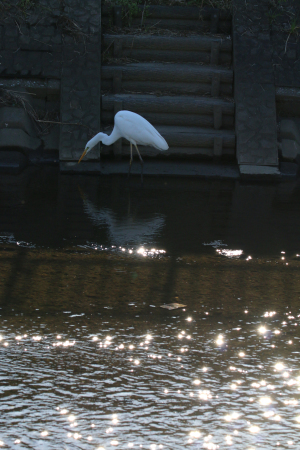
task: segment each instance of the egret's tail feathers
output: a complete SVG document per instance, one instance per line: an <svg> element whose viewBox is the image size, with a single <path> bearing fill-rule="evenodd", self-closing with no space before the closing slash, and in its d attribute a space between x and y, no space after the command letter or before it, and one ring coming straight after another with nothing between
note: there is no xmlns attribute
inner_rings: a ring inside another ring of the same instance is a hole
<svg viewBox="0 0 300 450"><path fill-rule="evenodd" d="M167 142L166 141L155 128L154 128L156 132L157 136L156 145L154 146L160 150L168 150L169 147Z"/></svg>
<svg viewBox="0 0 300 450"><path fill-rule="evenodd" d="M168 144L164 138L162 136L162 141L161 150L168 150L169 148Z"/></svg>

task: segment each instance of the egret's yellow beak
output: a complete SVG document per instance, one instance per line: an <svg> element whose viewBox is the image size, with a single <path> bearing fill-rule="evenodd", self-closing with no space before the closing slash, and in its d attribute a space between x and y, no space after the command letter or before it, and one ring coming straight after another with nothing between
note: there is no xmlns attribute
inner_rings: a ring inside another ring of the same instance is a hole
<svg viewBox="0 0 300 450"><path fill-rule="evenodd" d="M78 163L80 163L82 159L83 159L86 154L88 150L88 148L86 148L82 154L79 160L78 159Z"/></svg>

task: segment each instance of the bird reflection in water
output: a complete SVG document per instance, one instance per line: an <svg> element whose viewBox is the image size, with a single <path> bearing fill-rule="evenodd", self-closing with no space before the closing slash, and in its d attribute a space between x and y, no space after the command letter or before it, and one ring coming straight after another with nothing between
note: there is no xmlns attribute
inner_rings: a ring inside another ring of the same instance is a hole
<svg viewBox="0 0 300 450"><path fill-rule="evenodd" d="M148 240L161 231L165 223L165 217L160 214L153 214L152 218L148 219L139 219L131 215L129 211L126 217L118 218L110 208L99 208L91 201L87 197L79 187L80 194L84 205L84 211L95 225L99 227L106 225L110 241L112 245L123 247L125 245L139 245L146 240ZM151 249L150 252L154 254L164 252L161 250ZM149 252L142 247L139 248L143 248L143 254Z"/></svg>

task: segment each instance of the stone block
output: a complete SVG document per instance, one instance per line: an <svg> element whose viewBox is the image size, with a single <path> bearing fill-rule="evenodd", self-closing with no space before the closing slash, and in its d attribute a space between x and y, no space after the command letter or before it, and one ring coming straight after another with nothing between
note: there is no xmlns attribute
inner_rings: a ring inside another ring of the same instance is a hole
<svg viewBox="0 0 300 450"><path fill-rule="evenodd" d="M296 160L297 156L300 155L300 146L295 140L291 139L282 139L282 141L281 152L282 156L285 160L292 161Z"/></svg>
<svg viewBox="0 0 300 450"><path fill-rule="evenodd" d="M292 119L285 119L281 121L280 126L280 135L281 139L290 139L296 141L300 146L300 126L296 124L296 122Z"/></svg>
<svg viewBox="0 0 300 450"><path fill-rule="evenodd" d="M278 168L273 166L262 166L252 165L239 165L240 174L242 178L259 178L264 179L268 178L273 179L279 179L281 174Z"/></svg>
<svg viewBox="0 0 300 450"><path fill-rule="evenodd" d="M21 129L4 128L6 129L0 129L0 150L17 149L21 149L27 151L34 151L38 149L41 145L41 140L38 138L30 136Z"/></svg>
<svg viewBox="0 0 300 450"><path fill-rule="evenodd" d="M9 107L2 107L0 110L0 129L20 129L24 131L29 135L34 136L36 135L33 124L31 119L27 113L23 108Z"/></svg>

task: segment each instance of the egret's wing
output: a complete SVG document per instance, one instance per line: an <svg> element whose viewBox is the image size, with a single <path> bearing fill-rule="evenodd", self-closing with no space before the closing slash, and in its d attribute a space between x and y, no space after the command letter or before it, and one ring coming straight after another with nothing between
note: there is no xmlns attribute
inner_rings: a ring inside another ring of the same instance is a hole
<svg viewBox="0 0 300 450"><path fill-rule="evenodd" d="M115 117L115 124L119 130L122 135L128 140L134 143L142 145L148 145L152 146L161 150L166 150L169 148L167 143L163 137L159 133L148 121L141 116L137 114L130 111L119 111Z"/></svg>

